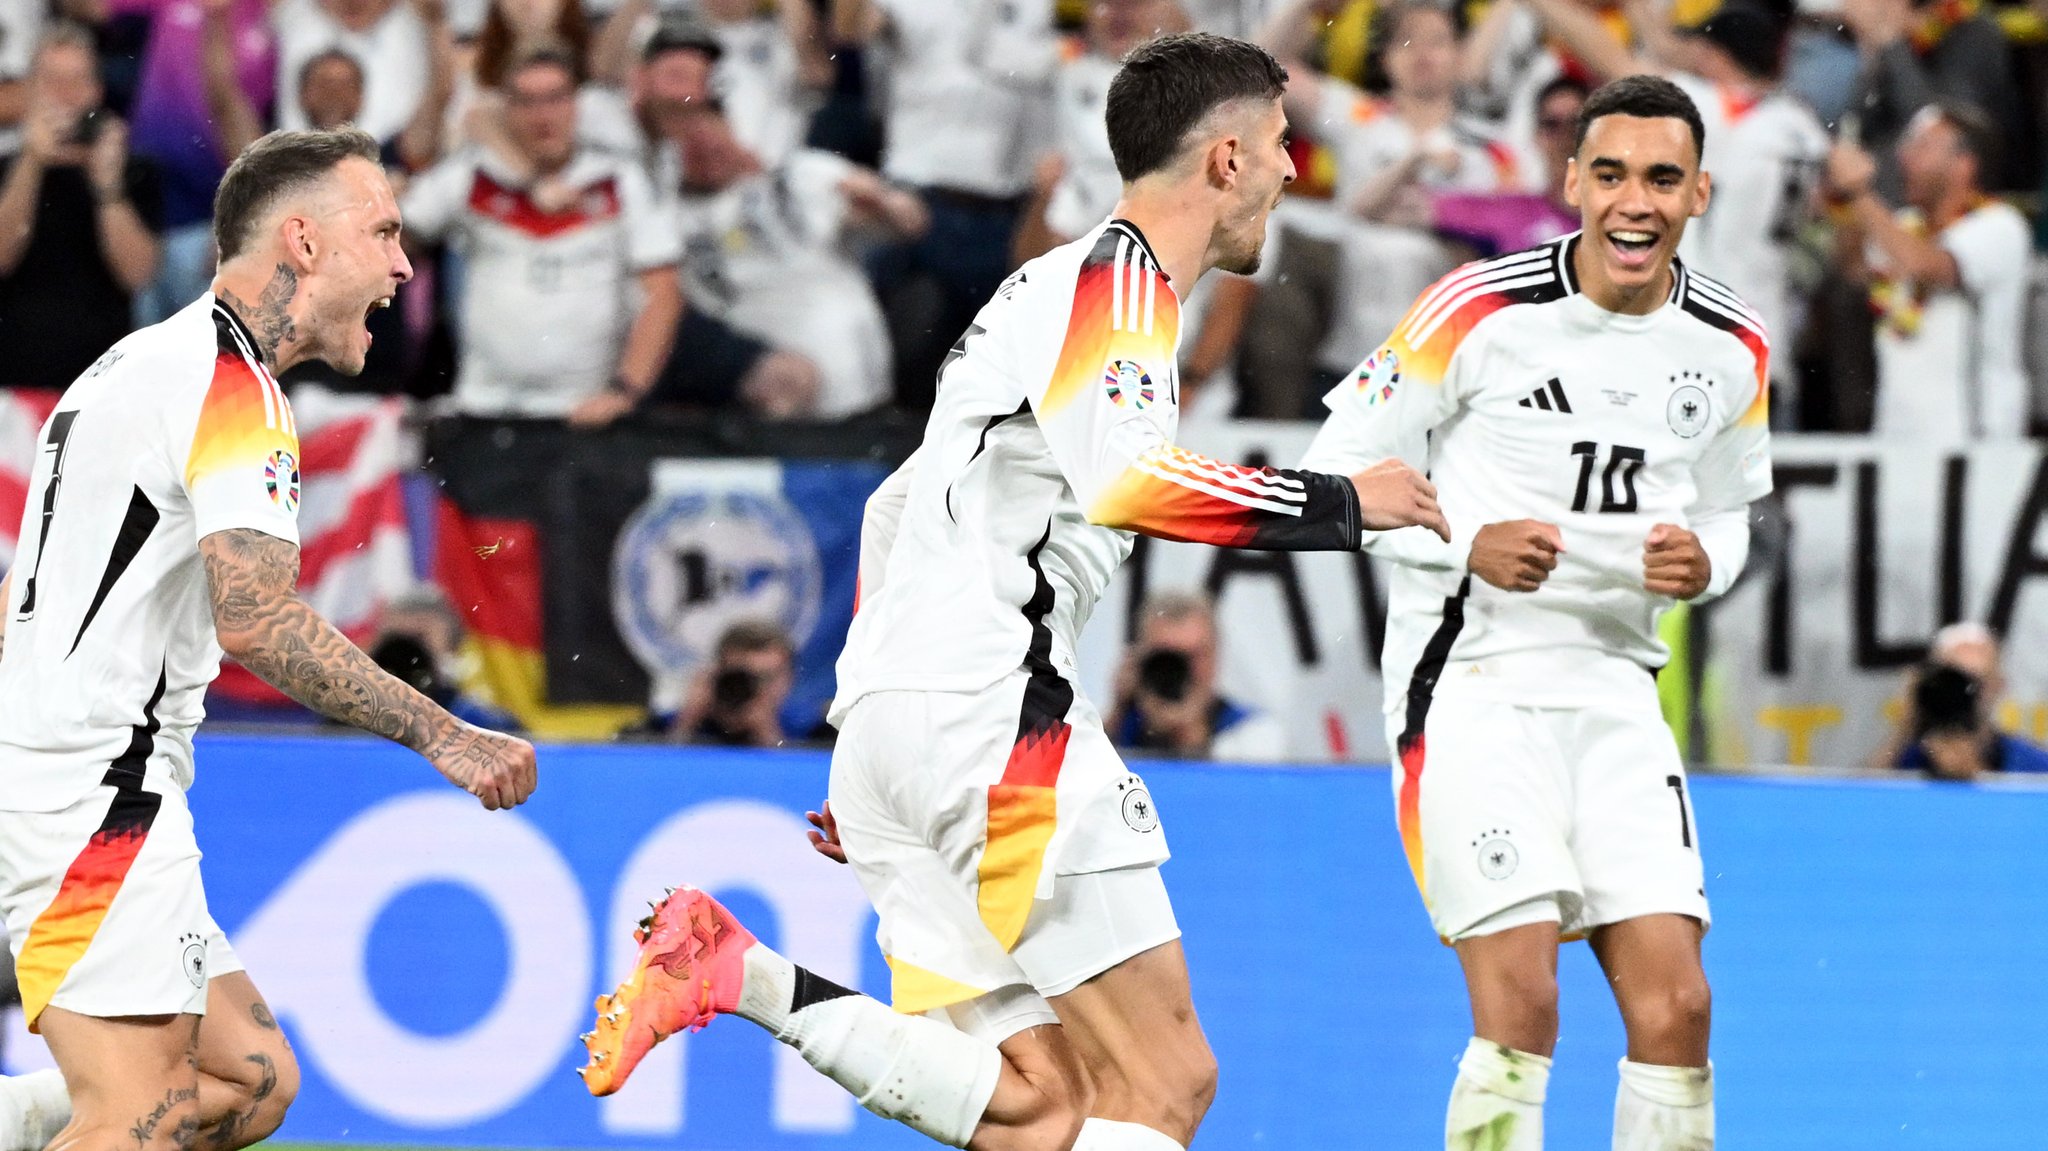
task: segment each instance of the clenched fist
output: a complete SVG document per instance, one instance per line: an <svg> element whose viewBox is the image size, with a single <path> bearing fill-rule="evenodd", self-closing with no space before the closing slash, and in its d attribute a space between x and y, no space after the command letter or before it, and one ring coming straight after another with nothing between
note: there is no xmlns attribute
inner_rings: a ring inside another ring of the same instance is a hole
<svg viewBox="0 0 2048 1151"><path fill-rule="evenodd" d="M1358 495L1364 529L1381 531L1419 525L1430 529L1447 542L1451 539L1450 528L1437 503L1436 490L1427 478L1403 461L1389 458L1350 476Z"/></svg>
<svg viewBox="0 0 2048 1151"><path fill-rule="evenodd" d="M471 725L449 717L447 727L423 755L452 783L480 799L487 810L510 808L524 802L537 786L537 764L533 746L523 739Z"/></svg>
<svg viewBox="0 0 2048 1151"><path fill-rule="evenodd" d="M1650 592L1682 600L1690 600L1705 592L1711 577L1711 561L1701 546L1697 536L1689 530L1668 524L1656 524L1646 538L1644 553L1645 576L1644 587Z"/></svg>
<svg viewBox="0 0 2048 1151"><path fill-rule="evenodd" d="M1555 524L1525 519L1487 524L1475 534L1467 568L1487 583L1507 591L1532 592L1538 589L1556 567L1563 550L1560 530Z"/></svg>

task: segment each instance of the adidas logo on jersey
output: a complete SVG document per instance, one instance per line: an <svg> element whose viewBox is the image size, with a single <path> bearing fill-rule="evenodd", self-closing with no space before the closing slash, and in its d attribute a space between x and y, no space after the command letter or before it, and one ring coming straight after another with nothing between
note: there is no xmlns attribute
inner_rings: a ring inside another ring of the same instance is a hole
<svg viewBox="0 0 2048 1151"><path fill-rule="evenodd" d="M1572 414L1572 409L1559 379L1552 378L1547 384L1536 389L1529 396L1518 401L1518 406L1558 412L1565 414Z"/></svg>

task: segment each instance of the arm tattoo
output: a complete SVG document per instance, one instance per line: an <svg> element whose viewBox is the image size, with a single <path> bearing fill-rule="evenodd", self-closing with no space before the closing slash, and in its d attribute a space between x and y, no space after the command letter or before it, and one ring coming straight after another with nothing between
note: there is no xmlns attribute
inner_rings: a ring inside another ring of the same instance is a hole
<svg viewBox="0 0 2048 1151"><path fill-rule="evenodd" d="M264 363L274 368L279 362L279 351L282 346L297 340L296 324L287 310L297 292L298 278L295 272L286 264L277 264L270 280L253 306L226 291L222 292L223 299L251 330Z"/></svg>
<svg viewBox="0 0 2048 1151"><path fill-rule="evenodd" d="M299 550L293 543L250 529L231 529L207 535L200 543L216 628L224 648L253 673L307 707L327 717L393 740L431 758L461 736L460 725L449 724L444 710L382 669L298 596Z"/></svg>
<svg viewBox="0 0 2048 1151"><path fill-rule="evenodd" d="M265 1003L259 1001L252 1004L251 1013L253 1020L261 1027L266 1030L277 1030L277 1022Z"/></svg>
<svg viewBox="0 0 2048 1151"><path fill-rule="evenodd" d="M138 1151L146 1151L156 1140L158 1130L168 1119L173 1121L169 1142L179 1151L189 1147L198 1126L196 1115L198 1092L196 1086L169 1090L163 1100L149 1114L136 1119L128 1133L135 1142Z"/></svg>

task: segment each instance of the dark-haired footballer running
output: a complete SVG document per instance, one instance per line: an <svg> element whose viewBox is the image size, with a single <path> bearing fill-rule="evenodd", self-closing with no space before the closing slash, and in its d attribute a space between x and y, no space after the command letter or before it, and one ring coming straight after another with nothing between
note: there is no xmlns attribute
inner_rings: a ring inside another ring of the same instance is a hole
<svg viewBox="0 0 2048 1151"><path fill-rule="evenodd" d="M1243 42L1196 34L1157 39L1130 54L1109 89L1106 127L1125 187L1113 218L1019 269L983 308L947 363L922 448L870 508L863 532L862 598L839 670L831 801L845 853L880 915L880 943L893 971L893 1009L796 967L757 941L704 892L678 890L643 925L641 959L619 992L601 999L584 1079L599 1095L615 1090L657 1040L733 1012L771 1031L874 1111L947 1144L984 1149L1177 1151L1190 1140L1214 1093L1215 1064L1192 1007L1177 925L1156 866L1168 856L1158 814L1141 780L1124 766L1075 683L1076 638L1136 533L1240 548L1358 550L1365 532L1418 524L1444 531L1428 481L1401 462L1331 474L1231 466L1176 447L1181 296L1211 267L1247 274L1258 267L1268 216L1293 174L1279 98L1287 75L1264 51Z"/></svg>

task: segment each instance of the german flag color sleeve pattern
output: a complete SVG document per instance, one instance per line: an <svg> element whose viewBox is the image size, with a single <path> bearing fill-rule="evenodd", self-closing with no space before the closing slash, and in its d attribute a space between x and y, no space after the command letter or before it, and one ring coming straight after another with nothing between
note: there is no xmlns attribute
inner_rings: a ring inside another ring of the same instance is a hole
<svg viewBox="0 0 2048 1151"><path fill-rule="evenodd" d="M1693 469L1698 499L1691 512L1694 518L1742 508L1768 495L1772 488L1769 424L1770 341L1762 317L1717 280L1680 266L1682 307L1688 314L1736 339L1753 362L1755 390L1740 407L1740 414L1719 431Z"/></svg>
<svg viewBox="0 0 2048 1151"><path fill-rule="evenodd" d="M1349 474L1389 459L1400 459L1425 472L1430 471L1430 435L1458 411L1462 393L1456 358L1469 333L1485 318L1510 305L1528 301L1532 290L1549 291L1557 278L1547 261L1512 256L1492 264L1470 265L1448 275L1421 295L1389 337L1324 398L1330 415L1303 462L1308 467ZM1453 571L1466 567L1472 532L1453 522L1453 540L1447 543L1423 527L1365 533L1363 549L1390 561L1426 570Z"/></svg>
<svg viewBox="0 0 2048 1151"><path fill-rule="evenodd" d="M300 497L301 467L296 427L284 392L266 368L240 346L241 336L231 318L217 317L223 345L217 352L212 375L200 407L184 471L185 486L193 505L196 533L199 539L218 531L240 528L254 529L296 543L298 539L296 514Z"/></svg>
<svg viewBox="0 0 2048 1151"><path fill-rule="evenodd" d="M1172 436L1177 420L1179 300L1135 229L1118 221L1107 227L1079 269L1066 334L1052 370L1030 402L1047 443L1091 523L1166 539L1270 550L1356 550L1361 536L1356 491L1344 477L1302 471L1229 465L1173 445Z"/></svg>

